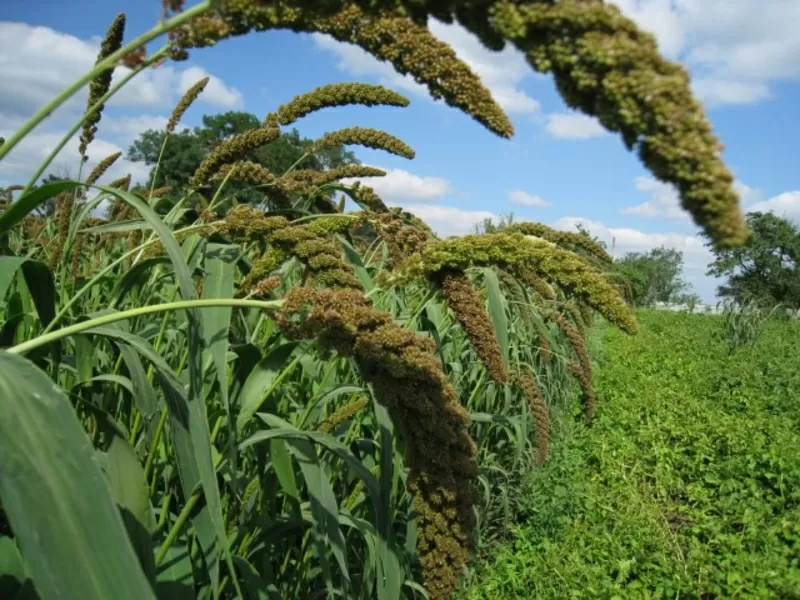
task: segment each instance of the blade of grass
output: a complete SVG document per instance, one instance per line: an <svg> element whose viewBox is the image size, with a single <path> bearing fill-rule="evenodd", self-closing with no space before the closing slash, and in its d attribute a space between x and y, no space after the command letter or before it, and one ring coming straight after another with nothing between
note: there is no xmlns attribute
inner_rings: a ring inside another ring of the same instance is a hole
<svg viewBox="0 0 800 600"><path fill-rule="evenodd" d="M154 594L141 568L103 474L95 460L93 448L64 393L40 370L24 358L0 350L0 448L3 458L0 462L0 496L38 591L45 598L81 598L87 600L117 598L136 600L155 599Z"/></svg>

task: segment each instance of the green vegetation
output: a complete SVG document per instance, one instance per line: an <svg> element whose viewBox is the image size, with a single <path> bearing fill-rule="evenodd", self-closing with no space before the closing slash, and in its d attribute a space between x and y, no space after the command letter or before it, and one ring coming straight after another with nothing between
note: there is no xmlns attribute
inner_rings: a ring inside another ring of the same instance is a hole
<svg viewBox="0 0 800 600"><path fill-rule="evenodd" d="M533 69L553 73L565 101L615 131L657 177L678 187L682 203L720 250L743 243L746 233L732 179L683 69L659 56L654 41L611 5L580 0L477 3L468 10L451 2L207 0L182 11L182 1L163 2L165 16L152 30L124 43L125 16L118 16L106 34L94 68L44 106L0 146L0 161L43 120L87 84L88 109L42 164L31 166L30 180L5 189L0 214L0 597L150 600L154 598L453 599L476 551L506 539L531 506L518 491L525 480L556 473L565 481L543 488L552 505L578 506L567 485L595 485L592 469L549 459L553 421L585 440L600 439L613 411L624 410L628 367L637 357L619 357L619 383L607 375L598 396L591 357L594 319L603 317L630 335L639 328L613 260L586 232L560 232L538 223L505 223L502 230L443 240L415 216L391 208L368 186L345 180L386 174L360 164L344 146L365 146L411 159L415 152L394 134L352 126L309 140L282 130L315 110L347 105L403 107L408 99L380 86L352 83L325 85L274 109L263 121L242 112L210 117L191 133L178 129L179 120L208 82L203 78L188 90L163 132L146 132L130 153L154 168L143 188L128 176L100 184L118 152L83 173L84 159L110 97L144 70L235 35L278 28L323 32L361 46L502 137L514 133L510 121L467 65L424 26L428 15L457 19L493 49L508 41L524 52ZM59 149L81 130L76 178L41 180ZM615 403L594 427L551 418L581 409L588 424L607 399ZM784 495L782 463L767 478ZM636 427L641 415L620 413L618 426ZM144 46L169 31L167 44L149 54ZM109 75L121 63L129 68L119 81Z"/></svg>
<svg viewBox="0 0 800 600"><path fill-rule="evenodd" d="M762 307L774 307L778 305L794 310L800 309L800 228L790 220L768 213L753 212L746 215L751 234L745 244L740 247L715 251L715 259L709 266L709 275L727 278L727 282L719 288L718 295L741 304L754 302Z"/></svg>
<svg viewBox="0 0 800 600"><path fill-rule="evenodd" d="M728 355L722 317L640 311L641 333L634 338L603 328L596 382L600 408L590 430L578 425L567 415L560 421L548 465L530 475L525 484L520 522L514 529L512 542L486 550L487 557L465 599L548 598L800 598L800 455L796 451L800 438L800 409L795 391L800 387L800 325L772 319L753 347Z"/></svg>
<svg viewBox="0 0 800 600"><path fill-rule="evenodd" d="M666 303L681 303L689 298L687 291L690 287L681 278L683 267L683 253L677 250L660 247L647 252L633 253L628 253L615 261L613 269L625 277L630 283L634 305L643 307L652 306L657 302Z"/></svg>

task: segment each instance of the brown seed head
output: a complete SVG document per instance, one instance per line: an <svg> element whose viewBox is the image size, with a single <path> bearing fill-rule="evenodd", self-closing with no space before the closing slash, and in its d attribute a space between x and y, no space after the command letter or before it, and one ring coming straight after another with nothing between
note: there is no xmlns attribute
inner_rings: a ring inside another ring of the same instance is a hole
<svg viewBox="0 0 800 600"><path fill-rule="evenodd" d="M485 309L483 299L463 272L449 269L445 269L429 275L429 279L438 287L446 303L466 333L475 352L485 367L491 379L500 384L505 384L509 379L502 350L498 342L496 333L488 314Z"/></svg>
<svg viewBox="0 0 800 600"><path fill-rule="evenodd" d="M407 98L398 93L379 85L373 85L361 83L337 83L319 87L308 93L300 95L267 116L265 123L275 126L279 125L286 126L313 112L324 108L350 105L373 106L381 105L400 106L406 106L410 103Z"/></svg>
<svg viewBox="0 0 800 600"><path fill-rule="evenodd" d="M352 127L328 133L314 143L312 147L312 152L342 145L359 145L374 149L380 149L390 153L410 159L414 159L415 153L413 149L398 138L380 130L370 128Z"/></svg>
<svg viewBox="0 0 800 600"><path fill-rule="evenodd" d="M208 76L203 78L191 86L184 94L173 110L166 128L166 133L168 134L173 132L177 126L185 112L205 88L210 80Z"/></svg>
<svg viewBox="0 0 800 600"><path fill-rule="evenodd" d="M528 402L533 418L537 450L536 464L542 466L546 461L548 453L551 434L551 424L549 410L535 377L528 368L522 367L514 377L514 383L523 394Z"/></svg>
<svg viewBox="0 0 800 600"><path fill-rule="evenodd" d="M121 156L122 152L117 152L106 157L97 164L87 177L85 183L87 185L91 185L97 182L112 164Z"/></svg>
<svg viewBox="0 0 800 600"><path fill-rule="evenodd" d="M473 481L477 473L474 444L465 429L470 418L443 372L431 341L397 325L390 314L377 311L368 304L362 293L354 290L315 290L295 287L286 298L277 322L284 334L293 339L315 338L325 352L334 351L354 359L365 379L372 384L376 399L387 408L405 442L406 464L409 468L408 487L417 516L419 552L424 584L434 598L448 598L453 592L459 577L466 566L473 546L472 533L475 522L472 506L478 498Z"/></svg>
<svg viewBox="0 0 800 600"><path fill-rule="evenodd" d="M433 35L422 20L411 21L394 0L371 3L378 10L371 10L352 2L307 2L277 1L261 4L246 0L227 0L221 13L199 18L175 33L176 58L186 58L185 49L212 45L222 39L254 30L289 29L296 31L326 33L339 41L355 44L379 59L391 62L399 73L413 76L418 83L427 86L433 98L442 99L449 105L460 109L499 135L509 137L514 133L511 122L473 71L457 57L454 50Z"/></svg>
<svg viewBox="0 0 800 600"><path fill-rule="evenodd" d="M123 39L126 20L126 15L121 13L116 17L107 31L101 45L95 65L97 64L121 48ZM95 104L108 92L112 81L113 69L107 69L94 78L90 83L87 110ZM82 126L82 133L80 137L79 150L81 156L85 161L87 147L92 141L97 130L97 124L100 120L104 106L100 105L97 110L88 116Z"/></svg>
<svg viewBox="0 0 800 600"><path fill-rule="evenodd" d="M191 187L198 188L207 183L211 177L215 173L225 164L231 163L242 158L252 151L276 139L280 133L278 129L258 127L244 132L220 143L204 160L190 179L189 183Z"/></svg>

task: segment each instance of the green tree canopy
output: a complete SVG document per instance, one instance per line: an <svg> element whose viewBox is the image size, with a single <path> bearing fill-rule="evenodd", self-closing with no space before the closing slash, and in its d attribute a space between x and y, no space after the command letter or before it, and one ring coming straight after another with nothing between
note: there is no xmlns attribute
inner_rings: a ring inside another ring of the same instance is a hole
<svg viewBox="0 0 800 600"><path fill-rule="evenodd" d="M216 115L205 115L202 119L202 126L189 130L173 132L169 137L157 170L153 167L147 185L156 187L169 186L177 190L182 190L203 160L217 144L238 134L261 125L260 120L253 114L237 111L230 111ZM298 162L297 168L318 170L322 171L349 164L361 164L354 154L341 146L328 149L303 158L314 140L301 137L296 128L283 133L278 139L252 152L246 159L259 163L276 175L281 175ZM164 131L147 130L129 147L127 159L154 167L158 163L164 138ZM248 187L242 184L227 184L232 191ZM253 200L246 194L238 199L245 202Z"/></svg>
<svg viewBox="0 0 800 600"><path fill-rule="evenodd" d="M677 250L662 247L639 253L628 253L614 263L614 270L630 280L634 303L639 306L650 306L657 302L673 303L681 301L689 286L681 277L683 266L683 253Z"/></svg>
<svg viewBox="0 0 800 600"><path fill-rule="evenodd" d="M709 266L708 274L720 277L727 277L727 282L718 288L718 295L741 302L753 301L766 305L781 304L792 309L800 309L800 228L789 220L770 213L752 212L746 215L747 224L752 233L745 245L737 248L716 251L714 260Z"/></svg>

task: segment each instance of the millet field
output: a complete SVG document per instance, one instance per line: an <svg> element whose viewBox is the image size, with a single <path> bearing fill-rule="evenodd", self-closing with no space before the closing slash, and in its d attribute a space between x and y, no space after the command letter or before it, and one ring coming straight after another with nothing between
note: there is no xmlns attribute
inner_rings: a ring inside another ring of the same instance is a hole
<svg viewBox="0 0 800 600"><path fill-rule="evenodd" d="M344 147L365 147L412 159L416 152L393 133L353 125L310 140L284 168L269 168L257 157L288 140L288 128L313 112L351 105L402 111L409 99L382 86L353 82L324 85L264 111L265 118L207 148L184 186L158 185L162 158L178 138L180 119L209 83L202 78L181 98L161 136L149 183L103 177L121 154L113 154L73 180L40 180L55 156L75 134L81 136L76 165L84 165L107 102L141 72L237 36L278 29L322 33L356 45L425 86L433 97L471 116L487 135L513 136L512 123L469 67L427 29L427 18L459 22L492 50L510 44L524 53L532 70L550 75L568 106L599 119L661 181L675 185L684 208L718 252L732 252L747 242L750 231L716 138L683 68L662 58L653 37L602 0L208 0L192 3L164 0L162 19L148 32L127 36L125 14L109 25L94 68L51 100L0 145L0 161L55 110L86 86L90 92L85 112L44 163L30 166L30 180L0 191L0 599L143 600L245 598L252 600L314 599L695 598L800 598L800 406L800 328L785 310L731 302L719 316L643 309L635 302L636 284L588 231L564 232L536 222L509 222L471 235L443 238L415 216L390 206L361 179L386 175L380 168L330 161Z"/></svg>

